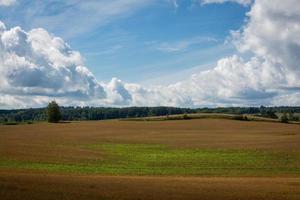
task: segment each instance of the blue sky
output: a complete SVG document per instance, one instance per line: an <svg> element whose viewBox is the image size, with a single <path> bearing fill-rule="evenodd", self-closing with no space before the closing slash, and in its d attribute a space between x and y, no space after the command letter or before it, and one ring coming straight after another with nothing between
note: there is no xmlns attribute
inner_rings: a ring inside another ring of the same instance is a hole
<svg viewBox="0 0 300 200"><path fill-rule="evenodd" d="M126 0L50 0L46 1L34 0L0 0L0 108L44 107L50 100L56 100L60 105L71 106L167 106L190 107L244 106L264 106L300 105L300 99L300 9L299 0Z"/></svg>
<svg viewBox="0 0 300 200"><path fill-rule="evenodd" d="M159 80L162 84L175 82L182 78L178 73L187 76L195 70L204 70L213 66L217 60L225 56L231 55L234 50L231 45L224 43L229 34L230 30L237 30L242 26L245 20L245 14L250 8L234 3L200 5L200 2L186 0L176 1L176 7L174 1L146 2L131 9L123 11L114 15L108 14L100 16L96 13L85 11L80 15L76 15L77 8L76 1L38 1L26 0L18 2L14 7L1 7L0 18L7 26L20 26L26 30L39 27L45 28L51 33L62 38L75 50L79 51L85 59L85 63L99 80L108 81L113 77L118 77L125 81L150 84ZM79 27L87 27L84 31ZM81 17L86 19L80 21Z"/></svg>

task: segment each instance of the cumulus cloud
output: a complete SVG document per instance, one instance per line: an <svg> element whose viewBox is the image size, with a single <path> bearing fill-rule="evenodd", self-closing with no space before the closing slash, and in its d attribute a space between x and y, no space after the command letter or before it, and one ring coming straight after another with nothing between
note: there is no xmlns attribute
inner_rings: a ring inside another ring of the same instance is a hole
<svg viewBox="0 0 300 200"><path fill-rule="evenodd" d="M83 64L82 58L79 52L74 51L60 38L52 36L45 29L34 29L28 32L24 31L19 27L15 27L8 30L1 21L0 26L0 93L8 95L27 96L37 96L64 97L68 96L71 98L80 99L101 98L105 97L104 89L98 82L94 76Z"/></svg>
<svg viewBox="0 0 300 200"><path fill-rule="evenodd" d="M233 33L238 48L240 52L250 51L253 53L255 58L259 58L261 61L260 67L263 71L259 74L262 78L260 82L264 88L272 88L281 92L283 90L292 94L299 92L300 81L300 14L300 8L297 0L287 0L285 1L275 0L271 3L266 0L257 0L248 14L250 20L242 30Z"/></svg>
<svg viewBox="0 0 300 200"><path fill-rule="evenodd" d="M273 99L278 95L278 91L270 87L265 87L263 83L263 70L261 61L256 58L253 58L248 61L243 60L240 56L234 55L235 56L224 58L218 61L217 66L213 69L195 74L187 80L166 86L154 86L150 88L146 88L138 85L130 84L125 84L124 86L132 96L132 103L135 105L149 105L153 106L158 105L163 105L188 107L207 106L226 106L253 105L270 104Z"/></svg>
<svg viewBox="0 0 300 200"><path fill-rule="evenodd" d="M16 0L0 0L0 6L10 6L14 4L15 2L16 4Z"/></svg>
<svg viewBox="0 0 300 200"><path fill-rule="evenodd" d="M246 6L252 3L253 0L201 0L201 3L202 5L214 3L220 3L231 2L238 3L242 5Z"/></svg>
<svg viewBox="0 0 300 200"><path fill-rule="evenodd" d="M108 96L110 96L106 101L107 104L112 105L130 105L132 100L132 97L128 90L125 87L124 83L120 80L116 78L113 78L106 86L106 90L110 95Z"/></svg>
<svg viewBox="0 0 300 200"><path fill-rule="evenodd" d="M300 103L299 95L300 91L300 17L300 8L297 4L297 0L286 0L288 1L275 0L271 3L267 0L256 0L252 6L248 14L249 20L240 30L232 33L233 41L237 46L239 53L249 52L253 55L243 57L236 55L221 59L214 69L195 74L187 80L164 88L160 88L160 93L169 94L166 96L160 95L165 99L169 99L166 104L170 105L193 106L201 106L206 105L210 106L223 105L295 105ZM284 98L285 101L279 100Z"/></svg>
<svg viewBox="0 0 300 200"><path fill-rule="evenodd" d="M238 44L239 50L244 51L250 50L258 56L263 58L268 61L281 66L288 72L295 72L299 73L300 59L299 60L300 46L300 8L298 0L291 0L283 1L275 0L271 2L264 0L259 0L254 5L249 13L250 20L246 27L242 31L241 33L237 33L238 37ZM290 81L295 81L292 77L287 80ZM295 84L294 82L289 84Z"/></svg>
<svg viewBox="0 0 300 200"><path fill-rule="evenodd" d="M237 46L237 54L219 60L213 69L196 73L184 81L165 86L154 85L149 88L138 84L126 83L114 77L109 83L99 82L89 70L84 66L81 55L77 52L72 50L63 40L52 35L43 29L34 29L27 32L18 27L7 29L4 24L0 22L0 107L20 107L43 106L50 100L54 98L64 105L122 106L182 106L186 107L207 106L229 106L287 105L300 105L300 9L297 5L298 0L275 0L271 2L267 0L257 0L252 4L246 24L239 30L232 32L232 40Z"/></svg>

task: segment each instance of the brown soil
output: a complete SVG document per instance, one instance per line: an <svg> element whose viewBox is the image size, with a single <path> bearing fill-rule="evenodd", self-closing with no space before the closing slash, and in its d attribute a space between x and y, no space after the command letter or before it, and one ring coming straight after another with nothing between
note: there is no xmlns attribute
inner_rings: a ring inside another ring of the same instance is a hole
<svg viewBox="0 0 300 200"><path fill-rule="evenodd" d="M112 176L87 176L40 174L7 171L0 173L0 194L1 200L78 200L82 199L91 200L95 199L99 200L103 199L108 200L141 200L139 199L150 200L158 199L167 200L186 200L191 199L200 200L235 200L239 199L248 200L296 200L300 199L300 178L247 178L197 177L156 177Z"/></svg>

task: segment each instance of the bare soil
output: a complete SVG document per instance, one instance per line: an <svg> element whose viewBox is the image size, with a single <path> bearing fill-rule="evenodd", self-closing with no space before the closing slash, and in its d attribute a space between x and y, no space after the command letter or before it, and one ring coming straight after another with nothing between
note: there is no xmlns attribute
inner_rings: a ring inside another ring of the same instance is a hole
<svg viewBox="0 0 300 200"><path fill-rule="evenodd" d="M39 174L10 171L2 172L0 174L0 195L2 200L32 200L37 199L42 200L63 199L73 200L86 199L91 200L95 199L99 200L103 199L110 200L116 199L121 200L137 200L141 199L148 200L160 199L167 200L179 200L183 199L206 200L235 200L239 199L248 200L296 200L300 199L300 178L289 178L285 177L269 178L233 178L211 177L148 177L126 176L89 176L67 175Z"/></svg>

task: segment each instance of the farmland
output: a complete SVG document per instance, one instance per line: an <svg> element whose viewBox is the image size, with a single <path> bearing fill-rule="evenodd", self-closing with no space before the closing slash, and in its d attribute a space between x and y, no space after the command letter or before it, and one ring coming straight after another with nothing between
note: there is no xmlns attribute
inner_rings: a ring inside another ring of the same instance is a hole
<svg viewBox="0 0 300 200"><path fill-rule="evenodd" d="M151 121L120 121L116 120L79 122L53 124L41 123L10 126L0 126L0 194L6 199L134 199L200 199L234 199L299 199L300 195L300 126L296 124L287 124L267 122L241 121L222 119L195 119L191 120Z"/></svg>

